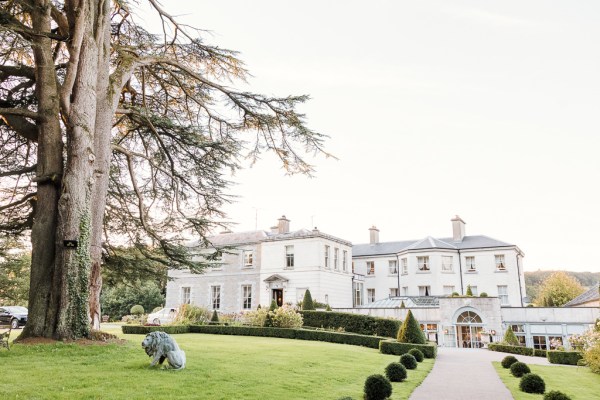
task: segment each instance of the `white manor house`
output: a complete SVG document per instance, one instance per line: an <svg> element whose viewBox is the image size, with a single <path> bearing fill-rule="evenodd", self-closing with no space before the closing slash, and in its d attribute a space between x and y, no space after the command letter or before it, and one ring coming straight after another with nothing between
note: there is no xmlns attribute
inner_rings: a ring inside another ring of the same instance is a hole
<svg viewBox="0 0 600 400"><path fill-rule="evenodd" d="M167 288L166 307L189 303L228 313L236 313L254 309L259 305L268 307L273 299L280 305L287 303L295 304L303 299L305 291L309 289L314 300L330 305L335 311L348 312L403 319L409 308L420 322L429 339L448 347L481 347L490 341L499 341L509 325L523 345L541 349L551 349L558 341L567 345L569 335L583 333L600 315L598 307L574 307L546 308L528 307L523 270L523 253L518 246L482 235L466 236L465 222L458 216L452 219L452 236L445 238L426 237L420 240L379 242L379 229L370 227L370 243L353 245L347 241L324 233L316 229L290 231L290 222L284 215L270 231L224 232L209 239L214 248L227 248L220 262L202 274L194 274L184 270L170 270ZM469 288L473 296L466 296Z"/></svg>

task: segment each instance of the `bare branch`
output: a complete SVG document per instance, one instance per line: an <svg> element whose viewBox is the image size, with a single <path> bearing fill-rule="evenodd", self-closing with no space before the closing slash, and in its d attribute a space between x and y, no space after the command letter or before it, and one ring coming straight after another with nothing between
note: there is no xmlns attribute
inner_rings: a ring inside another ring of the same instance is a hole
<svg viewBox="0 0 600 400"><path fill-rule="evenodd" d="M20 175L35 171L37 164L34 164L34 165L17 170L8 171L0 173L0 177L3 177L16 175Z"/></svg>
<svg viewBox="0 0 600 400"><path fill-rule="evenodd" d="M40 120L41 119L41 115L37 112L26 109L20 108L0 108L0 115L6 115L19 116L29 118L36 120Z"/></svg>
<svg viewBox="0 0 600 400"><path fill-rule="evenodd" d="M31 198L36 196L38 192L33 192L35 193L30 193L24 196L18 200L9 204L2 206L0 206L0 211L11 208L17 206L26 202Z"/></svg>

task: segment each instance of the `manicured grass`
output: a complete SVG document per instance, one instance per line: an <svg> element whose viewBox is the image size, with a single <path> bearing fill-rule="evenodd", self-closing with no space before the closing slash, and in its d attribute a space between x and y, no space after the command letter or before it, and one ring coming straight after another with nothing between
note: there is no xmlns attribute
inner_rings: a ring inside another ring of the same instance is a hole
<svg viewBox="0 0 600 400"><path fill-rule="evenodd" d="M583 367L549 366L544 366L528 364L532 373L538 374L545 381L546 387L546 392L553 390L558 390L568 395L574 400L585 400L600 399L600 375L592 373L589 368ZM519 386L520 379L511 375L509 369L504 369L499 362L493 362L495 368L503 382L511 392L515 400L539 400L543 398L543 395L537 394L530 394L520 391Z"/></svg>
<svg viewBox="0 0 600 400"><path fill-rule="evenodd" d="M347 396L361 400L364 382L368 375L376 373L383 374L388 363L399 360L397 356L379 354L378 350L355 346L316 342L270 338L191 334L173 335L187 357L187 368L181 371L177 371L149 368L150 359L141 348L142 335L126 335L127 345L81 346L71 344L27 345L13 345L10 352L0 350L0 399L146 399L151 398L188 399L192 398L211 399L337 399ZM393 384L393 399L407 399L411 392L422 382L433 366L433 360L426 359L417 369L409 371L408 381Z"/></svg>

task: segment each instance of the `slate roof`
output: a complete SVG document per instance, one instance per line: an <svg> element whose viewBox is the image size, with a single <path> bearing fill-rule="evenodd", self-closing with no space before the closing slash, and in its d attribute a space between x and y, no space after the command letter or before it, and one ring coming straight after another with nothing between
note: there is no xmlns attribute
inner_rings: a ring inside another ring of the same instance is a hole
<svg viewBox="0 0 600 400"><path fill-rule="evenodd" d="M427 237L420 240L415 240L379 243L375 244L355 244L352 249L353 257L383 255L400 253L400 252L412 250L437 249L448 249L455 250L502 247L512 247L516 245L508 243L482 235L473 235L471 236L465 236L461 242L456 242L451 238L439 238Z"/></svg>
<svg viewBox="0 0 600 400"><path fill-rule="evenodd" d="M435 297L427 296L403 296L401 297L393 297L381 299L361 306L357 306L357 308L400 308L403 302L406 308L422 308L439 307L439 298Z"/></svg>
<svg viewBox="0 0 600 400"><path fill-rule="evenodd" d="M600 300L600 294L598 284L592 288L586 292L585 292L572 300L563 305L565 307L569 307L578 305L593 301Z"/></svg>
<svg viewBox="0 0 600 400"><path fill-rule="evenodd" d="M242 232L229 232L211 236L207 238L213 247L232 246L236 246L248 244L253 244L266 241L270 241L285 240L301 238L319 237L338 242L349 246L353 246L350 242L324 233L317 230L302 229L281 234L268 232L263 230ZM202 247L198 241L188 244L189 247L194 248L199 246Z"/></svg>

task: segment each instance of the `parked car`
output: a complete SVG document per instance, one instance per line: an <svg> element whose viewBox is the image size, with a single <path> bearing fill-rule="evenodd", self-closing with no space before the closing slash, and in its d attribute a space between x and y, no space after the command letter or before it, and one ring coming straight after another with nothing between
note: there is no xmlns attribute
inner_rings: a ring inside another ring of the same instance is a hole
<svg viewBox="0 0 600 400"><path fill-rule="evenodd" d="M18 306L4 306L0 308L0 324L5 325L11 325L12 329L15 329L22 326L26 325L28 316L28 309L24 307Z"/></svg>
<svg viewBox="0 0 600 400"><path fill-rule="evenodd" d="M148 323L157 324L159 325L171 323L173 322L177 314L177 308L164 308L160 310L149 314L147 320Z"/></svg>

